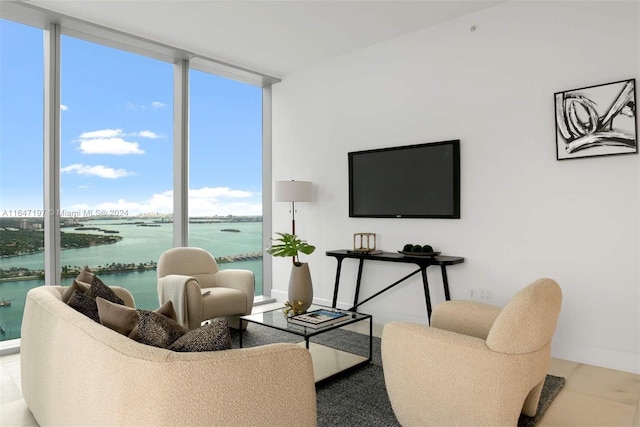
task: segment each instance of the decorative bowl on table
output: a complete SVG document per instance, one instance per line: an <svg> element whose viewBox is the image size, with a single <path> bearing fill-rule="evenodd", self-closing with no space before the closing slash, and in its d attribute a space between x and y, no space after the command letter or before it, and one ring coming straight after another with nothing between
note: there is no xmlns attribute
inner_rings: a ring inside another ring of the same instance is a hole
<svg viewBox="0 0 640 427"><path fill-rule="evenodd" d="M403 246L403 250L399 250L398 253L411 257L434 257L440 255L441 252L437 252L433 251L432 245L421 245L407 244Z"/></svg>
<svg viewBox="0 0 640 427"><path fill-rule="evenodd" d="M418 252L402 251L398 251L398 253L405 255L403 256L414 257L433 257L437 256L441 254L441 252Z"/></svg>

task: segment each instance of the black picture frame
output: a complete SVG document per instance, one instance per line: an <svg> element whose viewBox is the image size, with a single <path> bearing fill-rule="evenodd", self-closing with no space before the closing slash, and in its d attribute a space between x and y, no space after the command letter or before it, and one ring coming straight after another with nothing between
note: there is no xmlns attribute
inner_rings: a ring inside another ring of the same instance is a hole
<svg viewBox="0 0 640 427"><path fill-rule="evenodd" d="M554 93L556 129L556 159L561 160L638 153L637 124L636 79L630 79Z"/></svg>

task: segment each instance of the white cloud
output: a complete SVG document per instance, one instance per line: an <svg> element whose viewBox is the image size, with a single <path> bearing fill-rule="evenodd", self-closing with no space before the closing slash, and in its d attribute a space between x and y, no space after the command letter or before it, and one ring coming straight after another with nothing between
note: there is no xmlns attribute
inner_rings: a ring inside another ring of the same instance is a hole
<svg viewBox="0 0 640 427"><path fill-rule="evenodd" d="M132 135L141 137L146 138L155 139L160 138L160 136L154 132L149 130L145 130L135 133L132 134Z"/></svg>
<svg viewBox="0 0 640 427"><path fill-rule="evenodd" d="M106 138L118 137L123 135L123 129L103 129L101 130L92 131L88 132L84 132L80 135L80 139Z"/></svg>
<svg viewBox="0 0 640 427"><path fill-rule="evenodd" d="M91 209L91 208L88 204L84 203L78 203L80 204L75 204L71 206L72 209L70 210L76 210L87 211Z"/></svg>
<svg viewBox="0 0 640 427"><path fill-rule="evenodd" d="M142 104L138 104L130 102L125 103L126 108L131 109L140 109L144 110L148 108L149 106L156 109L163 108L167 106L168 104L158 101L154 101L149 104L150 105Z"/></svg>
<svg viewBox="0 0 640 427"><path fill-rule="evenodd" d="M61 103L60 108L63 111L67 111L68 109L68 107L66 105L62 104Z"/></svg>
<svg viewBox="0 0 640 427"><path fill-rule="evenodd" d="M135 215L140 212L140 208L141 204L133 202L128 202L124 199L120 199L115 202L107 202L101 203L95 206L95 209L102 210L122 210L129 211L129 215Z"/></svg>
<svg viewBox="0 0 640 427"><path fill-rule="evenodd" d="M123 140L124 133L122 129L103 129L94 131L84 132L80 135L80 145L79 150L85 154L110 154L117 155L140 154L144 154L144 150L142 150L137 142L131 142Z"/></svg>
<svg viewBox="0 0 640 427"><path fill-rule="evenodd" d="M262 203L260 194L242 190L234 190L227 187L221 187L213 188L206 187L189 191L189 216L203 216L250 215L262 215ZM170 190L153 194L149 199L138 202L121 199L114 202L104 202L91 207L92 209L109 210L126 210L130 216L145 214L169 214L173 212L173 191Z"/></svg>
<svg viewBox="0 0 640 427"><path fill-rule="evenodd" d="M144 150L140 149L139 144L135 142L127 142L120 138L100 138L98 139L84 140L80 142L80 151L84 154L110 154L117 155L140 154L145 154Z"/></svg>
<svg viewBox="0 0 640 427"><path fill-rule="evenodd" d="M80 164L72 164L72 165L61 168L61 173L74 173L81 175L96 176L101 178L116 179L134 174L124 169L115 169L100 165L91 166Z"/></svg>
<svg viewBox="0 0 640 427"><path fill-rule="evenodd" d="M204 187L202 188L189 190L189 216L240 215L262 215L262 202L260 194L249 191L232 189L228 187Z"/></svg>
<svg viewBox="0 0 640 427"><path fill-rule="evenodd" d="M250 197L255 194L249 191L237 190L233 190L227 187L216 187L212 188L208 187L204 187L200 189L189 189L189 195L190 199L197 199L214 200L216 201L221 198L229 198L233 199L242 198L246 198Z"/></svg>

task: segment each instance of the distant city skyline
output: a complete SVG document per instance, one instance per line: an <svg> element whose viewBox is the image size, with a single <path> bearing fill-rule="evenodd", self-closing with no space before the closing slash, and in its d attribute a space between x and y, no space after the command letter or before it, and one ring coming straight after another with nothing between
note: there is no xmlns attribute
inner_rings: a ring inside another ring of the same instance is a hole
<svg viewBox="0 0 640 427"><path fill-rule="evenodd" d="M126 212L130 216L150 214L169 215L173 213L173 64L84 41L63 35L61 41L61 132L60 197L61 211ZM189 216L262 215L262 89L191 69L190 78L189 133L190 137ZM43 208L43 30L0 19L0 210L38 210Z"/></svg>

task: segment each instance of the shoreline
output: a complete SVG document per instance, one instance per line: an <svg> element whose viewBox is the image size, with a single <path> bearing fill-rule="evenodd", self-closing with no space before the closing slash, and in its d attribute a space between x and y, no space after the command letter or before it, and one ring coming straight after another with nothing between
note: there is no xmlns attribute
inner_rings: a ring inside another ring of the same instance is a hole
<svg viewBox="0 0 640 427"><path fill-rule="evenodd" d="M157 263L152 263L134 265L132 263L130 267L123 267L111 269L107 268L89 267L94 274L105 275L109 274L126 273L153 270L157 269ZM231 263L237 261L253 260L262 258L263 256L262 252L250 252L252 253L239 254L214 258L218 264ZM26 276L19 276L0 278L0 283L19 281L40 280L44 280L44 270L35 270L39 273ZM76 270L67 270L67 272L62 271L61 276L62 279L76 277L80 272ZM26 271L34 272L34 270L28 270Z"/></svg>

